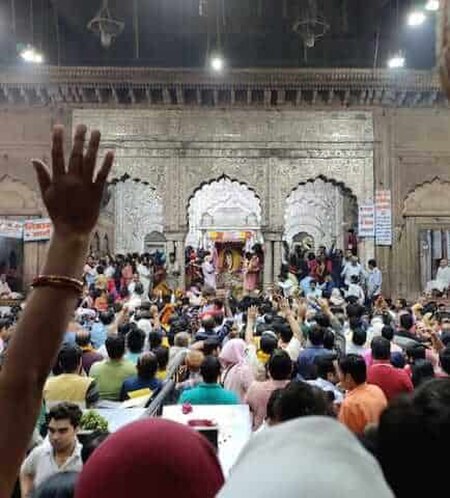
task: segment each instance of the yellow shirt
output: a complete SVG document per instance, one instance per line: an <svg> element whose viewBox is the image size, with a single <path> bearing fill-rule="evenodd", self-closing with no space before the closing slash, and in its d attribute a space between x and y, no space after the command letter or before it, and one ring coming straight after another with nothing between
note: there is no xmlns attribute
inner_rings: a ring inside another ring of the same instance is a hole
<svg viewBox="0 0 450 498"><path fill-rule="evenodd" d="M161 381L167 380L166 379L167 375L167 370L158 370L155 376L155 378Z"/></svg>

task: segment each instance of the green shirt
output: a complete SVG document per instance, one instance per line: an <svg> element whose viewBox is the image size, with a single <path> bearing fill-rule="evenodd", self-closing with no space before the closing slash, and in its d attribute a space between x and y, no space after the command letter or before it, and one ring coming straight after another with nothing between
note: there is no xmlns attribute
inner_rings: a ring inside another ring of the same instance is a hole
<svg viewBox="0 0 450 498"><path fill-rule="evenodd" d="M122 359L123 360L106 360L99 362L93 364L90 371L90 376L96 380L99 393L101 400L120 401L120 393L124 380L137 374L136 367L130 361Z"/></svg>
<svg viewBox="0 0 450 498"><path fill-rule="evenodd" d="M188 403L195 405L228 405L239 404L239 400L237 396L234 392L225 389L218 384L211 384L201 383L196 387L183 392L178 402L179 404Z"/></svg>

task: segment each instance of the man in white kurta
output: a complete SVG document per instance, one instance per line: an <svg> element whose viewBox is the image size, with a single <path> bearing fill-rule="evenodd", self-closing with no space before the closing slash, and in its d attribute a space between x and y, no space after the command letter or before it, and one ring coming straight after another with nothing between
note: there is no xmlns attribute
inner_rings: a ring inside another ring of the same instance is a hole
<svg viewBox="0 0 450 498"><path fill-rule="evenodd" d="M448 259L442 259L439 266L436 276L435 280L428 282L427 287L427 292L438 291L443 292L450 287L450 268L448 264Z"/></svg>

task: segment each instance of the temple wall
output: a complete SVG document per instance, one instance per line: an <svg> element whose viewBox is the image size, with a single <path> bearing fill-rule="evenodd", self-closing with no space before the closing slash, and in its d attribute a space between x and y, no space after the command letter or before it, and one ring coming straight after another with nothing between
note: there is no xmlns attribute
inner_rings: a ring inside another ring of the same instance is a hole
<svg viewBox="0 0 450 498"><path fill-rule="evenodd" d="M118 157L114 176L118 178L125 173L146 182L161 193L164 207L164 232L169 242L180 248L188 229L187 211L190 199L202 184L226 176L244 183L260 198L262 210L262 229L271 252L271 271L272 275L281 256L281 239L284 223L285 199L298 185L320 176L343 185L357 197L358 202L372 200L374 188L391 188L393 196L394 222L394 248L376 248L376 256L385 274L387 292L410 294L419 290L418 233L421 227L450 226L450 166L450 115L446 109L401 109L376 107L365 111L251 109L156 109L152 110L114 109L25 108L18 106L0 108L0 178L16 184L18 199L29 188L28 202L9 207L8 203L0 205L0 216L40 216L45 214L36 192L34 173L29 163L32 156L49 160L49 136L53 124L62 122L71 130L76 123L85 122L91 127L99 127L103 132L105 148L114 148ZM42 248L28 247L25 257L25 272L28 279L35 273L42 259ZM114 244L111 218L103 222L100 240L108 233L110 244ZM367 256L374 250L368 247Z"/></svg>

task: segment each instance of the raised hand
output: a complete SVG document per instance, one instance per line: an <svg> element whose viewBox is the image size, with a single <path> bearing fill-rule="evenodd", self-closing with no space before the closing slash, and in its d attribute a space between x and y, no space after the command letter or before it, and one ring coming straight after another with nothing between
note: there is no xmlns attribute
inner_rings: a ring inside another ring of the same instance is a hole
<svg viewBox="0 0 450 498"><path fill-rule="evenodd" d="M112 152L107 153L101 167L94 180L94 174L101 135L98 130L92 131L86 154L84 150L87 129L85 125L79 125L75 131L74 143L69 160L68 168L66 169L63 149L64 137L64 129L61 125L54 128L52 136L52 175L44 163L38 160L32 160L37 176L43 201L53 222L56 234L64 236L77 235L89 235L97 222L106 181L114 160L114 156Z"/></svg>
<svg viewBox="0 0 450 498"><path fill-rule="evenodd" d="M247 317L248 321L250 321L254 322L256 319L258 315L258 310L257 306L250 306L247 311Z"/></svg>
<svg viewBox="0 0 450 498"><path fill-rule="evenodd" d="M291 315L292 315L292 310L288 299L286 298L282 298L280 301L279 305L280 307L280 311L284 314L286 318Z"/></svg>

